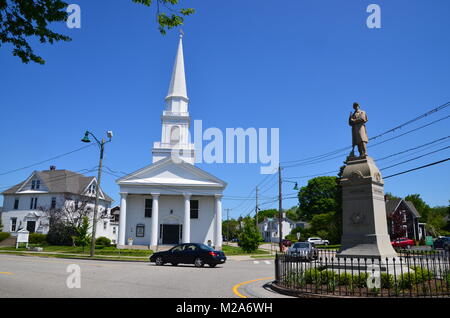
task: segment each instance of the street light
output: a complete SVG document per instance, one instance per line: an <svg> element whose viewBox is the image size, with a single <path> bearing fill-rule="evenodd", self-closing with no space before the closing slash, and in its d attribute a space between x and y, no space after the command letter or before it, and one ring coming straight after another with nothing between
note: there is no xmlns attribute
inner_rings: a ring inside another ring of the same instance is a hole
<svg viewBox="0 0 450 318"><path fill-rule="evenodd" d="M98 208L99 192L101 181L102 164L104 151L104 145L109 142L111 142L113 135L112 131L107 132L108 141L106 141L102 138L100 142L92 132L86 131L84 136L80 141L87 143L91 142L89 135L93 137L100 147L100 156L98 170L98 176L96 186L96 196L95 201L93 221L92 232L91 245L90 252L90 256L93 257L95 252L95 242L96 228Z"/></svg>
<svg viewBox="0 0 450 318"><path fill-rule="evenodd" d="M284 182L295 183L293 190L298 190L298 183L294 181L285 180L281 180Z"/></svg>

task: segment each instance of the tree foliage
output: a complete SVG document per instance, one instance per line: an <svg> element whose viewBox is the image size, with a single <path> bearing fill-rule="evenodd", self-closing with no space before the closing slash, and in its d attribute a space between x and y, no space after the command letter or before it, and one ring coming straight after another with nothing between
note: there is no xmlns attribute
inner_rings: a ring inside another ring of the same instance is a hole
<svg viewBox="0 0 450 318"><path fill-rule="evenodd" d="M39 64L45 64L45 60L40 56L35 53L29 42L35 38L41 43L48 43L52 44L59 41L71 41L70 37L53 31L49 28L52 23L59 23L67 21L68 15L66 9L68 5L65 1L59 0L0 0L0 46L7 44L11 44L13 48L12 54L19 57L23 63L35 62ZM156 12L158 27L161 34L166 34L166 30L182 25L184 21L184 17L191 15L196 11L192 8L176 8L181 0L132 0L133 2L147 6L151 6L153 2L156 2Z"/></svg>
<svg viewBox="0 0 450 318"><path fill-rule="evenodd" d="M222 229L223 235L228 239L226 240L231 240L237 238L238 238L239 232L239 223L237 220L231 219L230 220L226 220L222 222Z"/></svg>
<svg viewBox="0 0 450 318"><path fill-rule="evenodd" d="M309 236L316 235L328 240L333 243L339 243L342 233L342 205L341 188L338 177L326 176L313 178L309 180L307 185L301 188L298 194L299 202L298 215L299 213L299 219L304 220L310 223L310 228L301 230L302 239L307 239Z"/></svg>
<svg viewBox="0 0 450 318"><path fill-rule="evenodd" d="M161 34L166 34L166 29L171 29L178 26L183 24L184 20L184 16L188 16L194 13L196 11L192 8L186 8L176 9L176 6L179 4L180 0L155 0L156 2L157 18L159 26L158 28ZM133 0L133 2L142 4L146 6L151 6L154 0Z"/></svg>
<svg viewBox="0 0 450 318"><path fill-rule="evenodd" d="M258 223L259 223L263 222L265 218L271 218L278 217L278 210L276 209L265 209L267 210L262 210L258 211L257 216ZM256 220L256 215L255 218Z"/></svg>
<svg viewBox="0 0 450 318"><path fill-rule="evenodd" d="M331 212L338 212L341 208L341 190L338 177L323 176L321 177L317 177L309 180L307 186L302 187L298 193L299 203L299 210L301 219L308 221L311 221L314 215Z"/></svg>
<svg viewBox="0 0 450 318"><path fill-rule="evenodd" d="M89 218L85 215L82 219L82 223L79 227L75 228L76 234L74 237L74 241L76 246L82 246L84 250L84 247L89 245L91 241L91 236L89 232L90 226L89 222Z"/></svg>
<svg viewBox="0 0 450 318"><path fill-rule="evenodd" d="M19 57L23 63L28 63L31 61L41 64L45 63L43 58L35 54L29 42L30 37L36 37L40 43L48 43L52 44L58 41L71 41L69 37L52 31L49 27L50 23L66 21L68 15L65 10L67 3L60 0L39 0L35 1L29 0L0 0L0 45L9 44L13 45L13 55Z"/></svg>
<svg viewBox="0 0 450 318"><path fill-rule="evenodd" d="M242 231L239 236L239 241L238 245L246 252L249 253L253 252L257 250L261 241L262 241L262 237L259 231L256 226L255 220L249 217L244 219L244 225Z"/></svg>

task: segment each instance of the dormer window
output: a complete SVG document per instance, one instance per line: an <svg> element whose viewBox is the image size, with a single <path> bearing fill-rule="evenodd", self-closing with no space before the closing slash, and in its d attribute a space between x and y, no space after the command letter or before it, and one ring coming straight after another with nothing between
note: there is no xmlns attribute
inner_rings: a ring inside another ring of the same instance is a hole
<svg viewBox="0 0 450 318"><path fill-rule="evenodd" d="M32 190L36 190L40 189L40 180L36 179L37 180L32 180L31 187Z"/></svg>

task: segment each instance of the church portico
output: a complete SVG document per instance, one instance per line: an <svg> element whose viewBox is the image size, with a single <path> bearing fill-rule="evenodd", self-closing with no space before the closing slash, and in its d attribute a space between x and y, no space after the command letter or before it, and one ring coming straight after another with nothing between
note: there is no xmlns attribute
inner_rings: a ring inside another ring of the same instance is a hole
<svg viewBox="0 0 450 318"><path fill-rule="evenodd" d="M222 244L221 222L222 216L221 195L194 195L190 193L172 194L122 193L121 215L125 217L119 228L119 247L126 247L130 238L133 245L140 245L147 246L154 250L160 245L170 245L193 242L207 244L209 240L215 248L221 248Z"/></svg>

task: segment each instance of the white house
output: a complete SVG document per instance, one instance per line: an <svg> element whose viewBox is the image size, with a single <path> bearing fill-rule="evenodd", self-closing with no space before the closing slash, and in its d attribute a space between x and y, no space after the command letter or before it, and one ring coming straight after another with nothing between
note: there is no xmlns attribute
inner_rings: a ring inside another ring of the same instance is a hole
<svg viewBox="0 0 450 318"><path fill-rule="evenodd" d="M265 242L279 242L279 218L266 218L260 223L258 223L258 227L261 234ZM305 228L309 226L306 222L298 221L293 221L285 217L282 221L282 239L286 239L286 236L290 234L292 230L298 227Z"/></svg>
<svg viewBox="0 0 450 318"><path fill-rule="evenodd" d="M96 181L97 182L96 178L86 176L67 170L58 170L52 165L49 170L35 171L25 180L7 190L2 193L4 197L3 206L3 212L1 216L4 232L10 232L12 236L16 236L18 231L23 228L27 229L31 233L40 233L47 234L49 230L49 212L63 209L76 211L75 206L82 205L87 211L91 211L93 216ZM109 216L112 199L100 189L99 204L99 214L104 216L98 220L96 231L96 237L105 236L113 241L117 241L117 234L113 236L111 228L112 224Z"/></svg>
<svg viewBox="0 0 450 318"><path fill-rule="evenodd" d="M222 243L222 194L227 184L223 181L204 171L194 166L195 156L194 144L190 143L189 132L190 121L185 76L182 37L180 34L179 44L168 93L165 99L165 108L161 116L162 124L162 134L160 142L155 142L152 149L153 163L116 181L120 188L121 197L119 231L119 246L123 246L128 244L148 246L155 250L161 245L168 245L191 242L208 244L209 241L217 249L221 249Z"/></svg>

